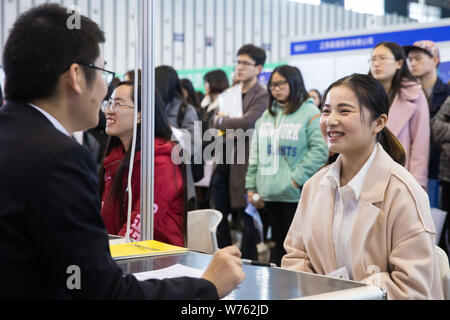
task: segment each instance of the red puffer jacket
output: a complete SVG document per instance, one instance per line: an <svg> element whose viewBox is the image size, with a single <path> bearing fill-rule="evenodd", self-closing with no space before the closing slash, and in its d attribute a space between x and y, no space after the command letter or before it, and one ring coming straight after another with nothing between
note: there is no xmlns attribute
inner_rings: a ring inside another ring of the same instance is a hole
<svg viewBox="0 0 450 320"><path fill-rule="evenodd" d="M121 162L125 154L122 146L118 146L110 151L109 155L105 158L104 163L105 172L104 179L104 189L102 197L102 207L101 214L108 232L110 234L125 236L127 224L128 200L128 194L124 191L127 190L128 168L124 170L122 182L123 198L123 206L124 218L119 218L119 203L118 199L109 196L112 186ZM141 165L140 161L141 153L139 150L135 155L133 167L132 182L132 205L130 233L130 238L140 241L140 177Z"/></svg>
<svg viewBox="0 0 450 320"><path fill-rule="evenodd" d="M154 186L154 239L162 242L184 247L183 225L184 219L183 184L182 176L180 168L173 163L171 159L171 154L173 147L172 143L162 139L155 138L155 158L154 165L155 169ZM124 155L122 146L112 150L104 162L105 172L105 184L102 201L102 214L107 230L111 234L125 235L126 229L126 219L121 222L119 218L118 201L114 206L112 201L106 202L114 178L121 161ZM137 151L135 158L132 178L133 202L131 220L132 221L130 237L138 241L140 240L140 151ZM128 175L126 170L123 179L124 190L126 190L127 179ZM128 195L125 195L124 204L124 212L127 212Z"/></svg>
<svg viewBox="0 0 450 320"><path fill-rule="evenodd" d="M171 153L174 146L172 142L164 140L159 138L155 138L154 185L154 238L159 241L180 246L184 246L183 226L184 220L183 180L181 169L171 161Z"/></svg>

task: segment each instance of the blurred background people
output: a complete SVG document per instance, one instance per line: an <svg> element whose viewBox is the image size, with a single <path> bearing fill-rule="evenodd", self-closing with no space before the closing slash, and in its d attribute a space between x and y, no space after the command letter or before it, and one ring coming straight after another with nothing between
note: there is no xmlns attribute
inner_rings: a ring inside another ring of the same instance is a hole
<svg viewBox="0 0 450 320"><path fill-rule="evenodd" d="M189 79L181 79L180 82L181 89L182 91L182 95L184 99L186 102L194 107L198 114L200 110L200 101L202 101L198 99L198 95L197 95L192 83Z"/></svg>
<svg viewBox="0 0 450 320"><path fill-rule="evenodd" d="M195 124L198 120L198 116L195 107L186 102L183 96L179 78L176 70L169 66L158 66L155 70L155 86L160 94L163 101L170 125L176 129L182 129L186 130L183 134L183 152L191 163L186 163L187 179L187 188L190 210L196 209L197 205L196 200L196 193L194 183L201 180L204 174L202 161L201 146L202 137L200 135L202 131L194 130Z"/></svg>
<svg viewBox="0 0 450 320"><path fill-rule="evenodd" d="M435 116L431 119L432 133L432 139L441 150L440 167L439 177L442 188L441 199L441 209L447 212L447 214L439 243L439 246L446 251L447 255L450 255L450 176L450 96L444 103Z"/></svg>
<svg viewBox="0 0 450 320"><path fill-rule="evenodd" d="M442 81L436 72L440 62L440 55L439 50L433 41L425 40L415 42L412 46L407 46L403 47L408 60L408 65L412 74L419 80L427 96L429 104L430 120L434 117L450 94L450 86ZM430 153L428 171L428 192L431 207L439 207L439 172L440 148L431 139L430 144Z"/></svg>
<svg viewBox="0 0 450 320"><path fill-rule="evenodd" d="M134 81L135 77L135 70L133 69L134 70L130 70L126 72L124 77L124 81ZM141 79L141 69L138 69L138 79Z"/></svg>
<svg viewBox="0 0 450 320"><path fill-rule="evenodd" d="M405 167L416 179L425 190L427 188L428 172L429 147L430 143L430 130L429 111L427 99L421 86L415 79L408 69L406 58L402 48L397 43L391 42L381 42L374 47L370 59L370 70L369 74L379 81L383 86L387 92L390 105L387 126L395 135L402 145L406 153L406 160Z"/></svg>
<svg viewBox="0 0 450 320"><path fill-rule="evenodd" d="M316 89L312 89L308 91L309 96L313 99L314 104L321 110L322 100L322 98L320 92Z"/></svg>
<svg viewBox="0 0 450 320"><path fill-rule="evenodd" d="M247 135L245 138L245 146L238 145L236 138L226 135L226 143L233 146L233 158L226 158L224 163L216 166L211 183L211 196L215 206L223 214L223 218L217 229L217 235L219 248L232 244L228 223L228 213L232 210L240 213L243 223L241 249L243 257L257 260L257 246L259 235L254 225L253 219L243 211L247 207L245 184L245 174L247 170L250 141ZM238 50L235 65L235 79L242 84L242 117L234 118L218 112L214 115L212 127L223 131L230 129L244 131L253 128L256 121L267 108L268 95L266 90L258 83L258 76L261 72L266 59L265 50L250 44L242 47ZM244 163L238 163L238 154L245 154ZM238 150L238 146L245 149Z"/></svg>
<svg viewBox="0 0 450 320"><path fill-rule="evenodd" d="M246 176L246 188L249 201L258 206L252 199L256 192L264 201L264 210L270 225L272 234L272 240L276 242L271 255L271 262L275 263L280 266L282 256L286 253L283 244L295 213L304 183L324 165L328 157L328 148L320 130L319 123L320 112L306 91L300 70L295 67L285 65L276 68L271 75L268 83L269 93L269 107L255 125L255 131L252 138L248 168Z"/></svg>

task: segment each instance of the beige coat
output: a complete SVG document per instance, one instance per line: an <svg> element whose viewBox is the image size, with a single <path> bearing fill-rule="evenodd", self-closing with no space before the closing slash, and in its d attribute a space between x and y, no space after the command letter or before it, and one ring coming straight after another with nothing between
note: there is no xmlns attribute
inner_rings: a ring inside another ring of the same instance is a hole
<svg viewBox="0 0 450 320"><path fill-rule="evenodd" d="M372 284L385 289L388 294L388 299L443 299L437 263L434 253L436 232L430 211L427 195L414 178L401 166L394 162L379 144L378 151L364 181L359 201L359 207L352 231L351 241L351 262L354 280ZM282 259L282 267L295 270L320 274L324 275L338 268L336 261L332 235L332 225L335 191L326 176L333 164L324 168L311 178L304 186L298 208L284 244L287 253Z"/></svg>

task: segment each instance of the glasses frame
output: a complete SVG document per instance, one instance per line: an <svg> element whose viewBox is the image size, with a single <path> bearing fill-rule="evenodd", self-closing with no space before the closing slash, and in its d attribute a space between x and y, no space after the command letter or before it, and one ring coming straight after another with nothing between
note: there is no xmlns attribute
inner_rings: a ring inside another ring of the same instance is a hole
<svg viewBox="0 0 450 320"><path fill-rule="evenodd" d="M247 61L234 60L233 62L236 67L240 65L245 66L243 67L247 67L251 66L256 67L257 65L256 63L252 63Z"/></svg>
<svg viewBox="0 0 450 320"><path fill-rule="evenodd" d="M108 86L111 84L115 76L115 72L104 69L94 65L94 64L89 63L89 64L81 62L76 62L77 64L94 69L99 70L103 72L103 77L105 80Z"/></svg>
<svg viewBox="0 0 450 320"><path fill-rule="evenodd" d="M276 90L278 88L280 90L284 89L289 84L287 80L283 80L277 83L270 83L268 84L268 88L271 90Z"/></svg>
<svg viewBox="0 0 450 320"><path fill-rule="evenodd" d="M111 98L107 100L105 100L103 101L101 107L101 111L106 114L110 109L112 113L116 112L116 110L121 108L122 107L126 107L134 109L136 107L134 106L122 103L118 101L113 101L115 100Z"/></svg>

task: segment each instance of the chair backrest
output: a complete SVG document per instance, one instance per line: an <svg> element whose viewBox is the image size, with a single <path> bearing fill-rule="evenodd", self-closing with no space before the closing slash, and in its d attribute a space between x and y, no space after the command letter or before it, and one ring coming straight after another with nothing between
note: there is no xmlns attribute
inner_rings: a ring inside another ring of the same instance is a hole
<svg viewBox="0 0 450 320"><path fill-rule="evenodd" d="M436 243L434 244L438 245L442 232L444 226L444 222L447 214L447 212L439 209L437 208L431 208L431 213L433 221L435 226L436 232Z"/></svg>
<svg viewBox="0 0 450 320"><path fill-rule="evenodd" d="M450 277L450 272L449 261L447 255L444 250L437 246L435 248L435 252L437 259L439 270L439 274L441 279L441 283L445 299L450 299L450 283L449 285Z"/></svg>
<svg viewBox="0 0 450 320"><path fill-rule="evenodd" d="M211 209L205 209L203 210L199 210L189 211L187 217L187 247L193 250L206 253L211 254L218 250L216 234L217 227L222 219L222 213L219 211Z"/></svg>

